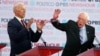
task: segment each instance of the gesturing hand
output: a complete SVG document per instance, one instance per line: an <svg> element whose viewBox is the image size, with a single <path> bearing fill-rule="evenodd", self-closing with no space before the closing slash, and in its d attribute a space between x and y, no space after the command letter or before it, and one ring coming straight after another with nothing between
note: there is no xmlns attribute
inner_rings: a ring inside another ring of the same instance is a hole
<svg viewBox="0 0 100 56"><path fill-rule="evenodd" d="M55 9L53 16L53 19L57 19L61 11L60 9Z"/></svg>
<svg viewBox="0 0 100 56"><path fill-rule="evenodd" d="M34 21L34 19L32 18L30 19L29 20L27 24L27 28L28 30L31 26L31 25Z"/></svg>
<svg viewBox="0 0 100 56"><path fill-rule="evenodd" d="M36 22L38 32L39 30L40 32L45 24L44 20L39 20L41 21Z"/></svg>

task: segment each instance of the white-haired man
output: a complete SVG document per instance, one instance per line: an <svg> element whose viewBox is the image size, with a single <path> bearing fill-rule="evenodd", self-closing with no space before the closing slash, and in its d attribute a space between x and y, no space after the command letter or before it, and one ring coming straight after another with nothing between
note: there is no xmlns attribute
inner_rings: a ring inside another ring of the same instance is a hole
<svg viewBox="0 0 100 56"><path fill-rule="evenodd" d="M19 2L17 3L16 3L13 9L15 15L13 19L8 22L8 28L7 28L10 40L11 47L11 51L10 56L15 56L19 54L32 48L31 42L37 42L41 36L42 32L42 29L44 25L44 23L45 22L41 21L38 23L37 21L36 25L37 23L37 31L35 34L31 29L31 27L30 29L32 22L33 24L33 19L29 19L28 23L27 23L23 21L25 16L26 8L25 10L25 5L23 3Z"/></svg>
<svg viewBox="0 0 100 56"><path fill-rule="evenodd" d="M75 56L80 53L86 51L88 49L93 47L94 45L93 46L93 41L95 37L95 31L94 27L87 25L87 24L89 17L87 13L86 12L82 12L79 14L77 22L76 22L72 20L70 20L66 23L59 23L58 19L57 19L61 11L60 9L55 9L55 11L52 19L51 20L52 23L54 27L58 29L66 32L67 37L67 41L65 45L65 47L63 51L62 56Z"/></svg>

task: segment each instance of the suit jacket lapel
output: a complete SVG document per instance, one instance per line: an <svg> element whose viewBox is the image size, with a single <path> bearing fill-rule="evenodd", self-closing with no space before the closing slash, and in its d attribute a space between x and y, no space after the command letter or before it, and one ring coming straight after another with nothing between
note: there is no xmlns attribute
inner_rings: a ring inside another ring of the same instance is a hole
<svg viewBox="0 0 100 56"><path fill-rule="evenodd" d="M15 23L21 27L23 27L22 24L18 21L16 17L14 17L14 20L17 22Z"/></svg>
<svg viewBox="0 0 100 56"><path fill-rule="evenodd" d="M17 25L21 25L21 24L17 19L15 16L14 19L15 20Z"/></svg>
<svg viewBox="0 0 100 56"><path fill-rule="evenodd" d="M80 34L80 28L79 28L77 23L76 22L77 28L78 39L77 37L79 45L81 45Z"/></svg>
<svg viewBox="0 0 100 56"><path fill-rule="evenodd" d="M86 24L86 28L87 40L89 40L90 39L89 34L89 28Z"/></svg>

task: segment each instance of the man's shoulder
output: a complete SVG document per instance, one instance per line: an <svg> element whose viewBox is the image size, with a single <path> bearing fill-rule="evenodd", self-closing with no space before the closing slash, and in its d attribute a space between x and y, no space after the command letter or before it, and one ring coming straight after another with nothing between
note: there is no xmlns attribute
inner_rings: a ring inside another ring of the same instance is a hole
<svg viewBox="0 0 100 56"><path fill-rule="evenodd" d="M76 22L72 20L69 20L68 23L75 24L76 24Z"/></svg>
<svg viewBox="0 0 100 56"><path fill-rule="evenodd" d="M13 22L15 21L15 17L10 20L9 21L8 23Z"/></svg>
<svg viewBox="0 0 100 56"><path fill-rule="evenodd" d="M13 18L10 20L9 19L8 25L12 25L16 24L16 18L15 17Z"/></svg>
<svg viewBox="0 0 100 56"><path fill-rule="evenodd" d="M86 25L88 28L95 29L94 27L90 25Z"/></svg>

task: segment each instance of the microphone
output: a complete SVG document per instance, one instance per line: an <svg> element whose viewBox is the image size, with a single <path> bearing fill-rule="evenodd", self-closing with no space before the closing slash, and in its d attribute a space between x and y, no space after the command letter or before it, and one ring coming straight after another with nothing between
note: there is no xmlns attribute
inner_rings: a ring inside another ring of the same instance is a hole
<svg viewBox="0 0 100 56"><path fill-rule="evenodd" d="M46 46L46 42L41 36L41 39L45 46Z"/></svg>

